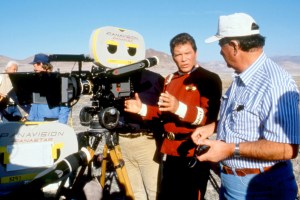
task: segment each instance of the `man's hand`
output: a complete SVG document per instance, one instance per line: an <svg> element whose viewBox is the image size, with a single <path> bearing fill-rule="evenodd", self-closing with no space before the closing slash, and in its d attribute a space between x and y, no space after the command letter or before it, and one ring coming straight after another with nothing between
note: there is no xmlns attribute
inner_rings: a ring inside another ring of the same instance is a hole
<svg viewBox="0 0 300 200"><path fill-rule="evenodd" d="M5 109L7 106L9 102L9 99L5 96L0 94L0 109Z"/></svg>
<svg viewBox="0 0 300 200"><path fill-rule="evenodd" d="M129 99L124 101L124 111L134 113L139 113L142 107L142 103L139 97L138 93L135 93L135 98L133 99Z"/></svg>
<svg viewBox="0 0 300 200"><path fill-rule="evenodd" d="M222 141L218 140L204 140L198 145L206 145L210 147L207 152L204 153L199 156L197 156L197 159L200 161L205 161L218 162L223 160L233 155L235 145L232 143L226 143Z"/></svg>
<svg viewBox="0 0 300 200"><path fill-rule="evenodd" d="M202 126L195 129L191 136L192 139L195 144L198 145L200 144L200 142L206 139L213 134L215 129L216 124L214 121L213 123L205 125L206 126Z"/></svg>
<svg viewBox="0 0 300 200"><path fill-rule="evenodd" d="M175 113L177 110L179 106L179 101L173 96L167 92L165 93L161 93L161 95L160 95L158 104L160 112L161 111L168 111L172 113Z"/></svg>
<svg viewBox="0 0 300 200"><path fill-rule="evenodd" d="M4 95L0 93L0 102L5 101L7 99L6 95Z"/></svg>

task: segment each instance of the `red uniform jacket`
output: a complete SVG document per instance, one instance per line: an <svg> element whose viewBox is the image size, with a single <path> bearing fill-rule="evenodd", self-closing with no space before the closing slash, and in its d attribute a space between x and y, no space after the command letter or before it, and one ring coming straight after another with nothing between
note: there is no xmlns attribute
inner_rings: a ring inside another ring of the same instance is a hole
<svg viewBox="0 0 300 200"><path fill-rule="evenodd" d="M212 122L217 120L222 92L222 85L220 77L216 74L205 69L199 66L190 73L181 75L177 71L171 77L170 75L166 78L164 91L168 91L172 95L176 97L179 101L187 105L187 111L185 117L181 118L173 113L167 112L160 112L157 106L147 106L147 114L143 119L150 119L154 117L158 117L162 119L164 124L164 132L172 132L175 134L190 134L198 127ZM164 137L161 149L162 153L174 156L193 156L195 146L191 139L179 140L170 140ZM197 116L198 110L196 107L202 108L204 112L204 116L201 122L197 125L191 125L195 121Z"/></svg>

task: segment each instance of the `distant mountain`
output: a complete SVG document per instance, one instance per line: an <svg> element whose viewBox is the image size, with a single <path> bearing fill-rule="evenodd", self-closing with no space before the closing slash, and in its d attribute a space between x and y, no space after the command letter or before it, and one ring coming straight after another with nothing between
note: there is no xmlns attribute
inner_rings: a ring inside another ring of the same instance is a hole
<svg viewBox="0 0 300 200"><path fill-rule="evenodd" d="M157 56L159 60L159 64L153 67L149 68L150 70L155 71L165 76L177 70L176 66L172 59L172 56L169 54L155 50L150 48L146 50L146 58L156 56ZM272 57L272 59L282 66L290 73L294 76L300 76L300 56L279 56L275 57ZM204 62L199 61L198 63L205 68L218 73L221 76L229 75L234 71L231 69L229 69L224 61L220 61ZM62 72L69 72L73 70L78 70L77 63L71 62L55 62L54 64L55 70L59 69ZM17 60L20 64L19 71L23 72L32 71L33 68L31 64L27 64L33 60L33 55L23 60ZM3 70L6 64L10 60L14 60L14 58L10 58L4 55L0 55L0 71L4 71ZM90 70L94 63L83 63L82 70Z"/></svg>
<svg viewBox="0 0 300 200"><path fill-rule="evenodd" d="M278 56L276 57L272 57L273 60L277 62L284 62L289 61L295 63L300 63L300 56Z"/></svg>
<svg viewBox="0 0 300 200"><path fill-rule="evenodd" d="M172 56L163 52L160 52L153 49L148 49L146 52L146 57L156 56L158 57L160 61L158 65L153 67L153 70L165 75L177 70L177 68L175 64L172 59ZM290 73L294 76L300 76L300 56L276 56L278 57L274 57L270 58L272 59L284 68ZM227 67L225 61L218 61L204 62L198 61L199 64L205 68L218 73L218 74L224 75L231 75L233 71L233 69Z"/></svg>
<svg viewBox="0 0 300 200"><path fill-rule="evenodd" d="M158 57L159 61L159 62L157 65L150 68L149 69L153 71L155 71L165 76L171 73L176 71L177 69L176 65L173 60L171 55L167 54L163 52L157 51L153 49L149 49L147 50L146 51L146 58L155 56Z"/></svg>

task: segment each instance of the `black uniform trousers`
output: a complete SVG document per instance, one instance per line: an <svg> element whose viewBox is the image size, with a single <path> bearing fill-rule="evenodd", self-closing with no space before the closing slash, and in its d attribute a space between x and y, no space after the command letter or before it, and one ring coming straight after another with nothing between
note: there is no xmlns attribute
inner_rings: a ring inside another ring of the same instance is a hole
<svg viewBox="0 0 300 200"><path fill-rule="evenodd" d="M159 200L165 200L169 199L176 200L193 200L204 199L205 194L210 171L210 164L207 162L200 162L198 160L196 164L193 168L189 167L189 162L196 158L191 157L187 157L167 156L166 160L162 164L162 173L160 189Z"/></svg>

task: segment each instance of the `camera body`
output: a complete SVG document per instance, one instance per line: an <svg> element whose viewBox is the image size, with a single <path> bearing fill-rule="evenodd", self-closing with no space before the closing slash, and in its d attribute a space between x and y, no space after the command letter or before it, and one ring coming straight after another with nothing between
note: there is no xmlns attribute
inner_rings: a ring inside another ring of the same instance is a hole
<svg viewBox="0 0 300 200"><path fill-rule="evenodd" d="M91 105L84 107L80 113L80 120L82 125L89 125L94 116L98 116L100 124L108 129L113 129L117 124L120 114L123 110L124 100L132 97L135 91L132 82L139 74L140 71L158 64L158 57L152 57L145 59L145 46L143 38L140 34L134 31L108 26L94 30L90 38L90 55L88 56L81 54L53 54L49 55L50 62L73 62L78 63L78 70L69 73L51 72L33 73L35 72L19 73L10 74L13 86L19 100L19 104L24 105L34 103L47 103L51 108L62 104L72 106L77 103L81 95L91 95ZM83 62L93 63L90 71L82 71Z"/></svg>

